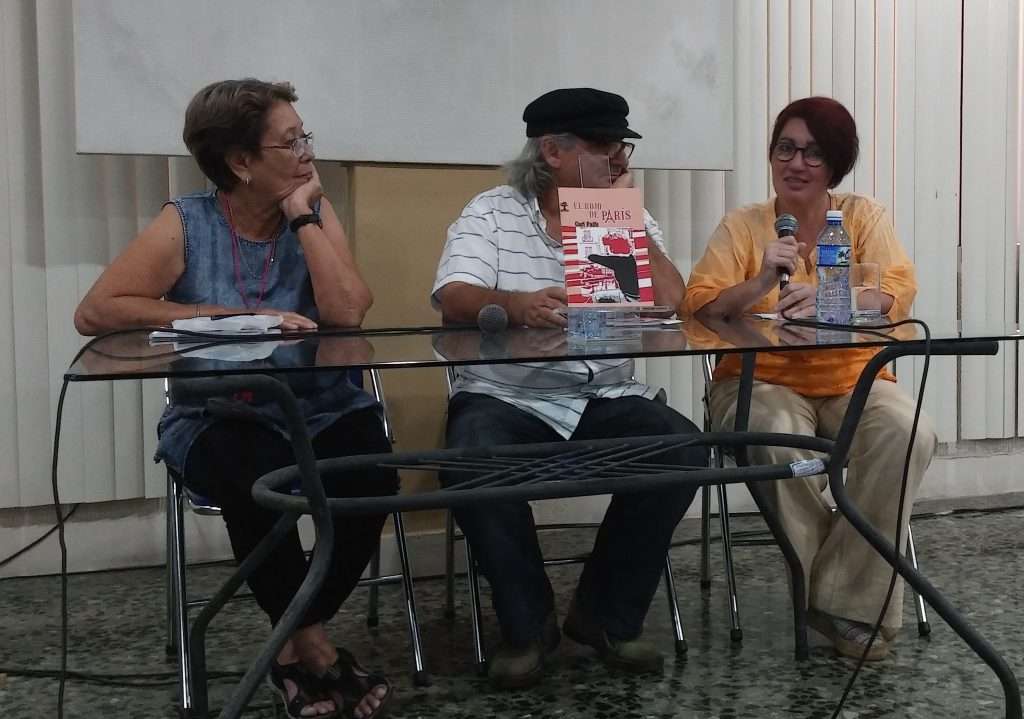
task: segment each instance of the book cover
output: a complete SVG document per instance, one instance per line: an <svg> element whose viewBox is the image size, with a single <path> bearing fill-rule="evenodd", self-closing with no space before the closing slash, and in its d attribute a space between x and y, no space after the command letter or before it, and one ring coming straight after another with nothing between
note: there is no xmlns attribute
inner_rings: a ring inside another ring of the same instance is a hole
<svg viewBox="0 0 1024 719"><path fill-rule="evenodd" d="M566 289L570 308L599 305L606 307L647 307L655 305L649 255L649 240L646 234L641 190L637 188L609 189L575 188L559 188L560 221L564 254Z"/></svg>

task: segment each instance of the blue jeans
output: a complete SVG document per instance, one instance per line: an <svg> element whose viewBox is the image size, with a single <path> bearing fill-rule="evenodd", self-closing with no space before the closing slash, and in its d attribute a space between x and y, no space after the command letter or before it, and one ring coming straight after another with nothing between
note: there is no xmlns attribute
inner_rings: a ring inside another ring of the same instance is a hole
<svg viewBox="0 0 1024 719"><path fill-rule="evenodd" d="M695 495L695 488L683 488L614 495L602 522L592 552L586 562L576 590L577 609L604 628L612 639L627 640L639 637L651 601L659 583L673 532ZM539 637L546 617L554 608L553 592L545 572L532 514L528 503L489 503L457 510L454 515L472 547L475 560L491 585L493 602L505 643L520 647ZM483 394L461 392L450 399L446 434L448 447L465 447L561 441L561 436L540 419L505 402ZM590 400L571 440L700 432L694 424L661 402L631 395L623 398ZM705 447L686 447L661 454L656 462L707 467ZM471 478L463 473L442 474L441 481L446 487Z"/></svg>

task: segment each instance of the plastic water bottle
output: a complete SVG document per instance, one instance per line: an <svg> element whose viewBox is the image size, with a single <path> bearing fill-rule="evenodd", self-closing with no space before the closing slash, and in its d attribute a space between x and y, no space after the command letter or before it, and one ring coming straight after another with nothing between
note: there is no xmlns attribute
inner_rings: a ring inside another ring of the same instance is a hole
<svg viewBox="0 0 1024 719"><path fill-rule="evenodd" d="M851 320L851 291L849 277L852 248L849 237L842 224L842 210L829 210L826 215L826 224L817 238L817 277L818 281L816 303L817 321L830 324L848 324Z"/></svg>

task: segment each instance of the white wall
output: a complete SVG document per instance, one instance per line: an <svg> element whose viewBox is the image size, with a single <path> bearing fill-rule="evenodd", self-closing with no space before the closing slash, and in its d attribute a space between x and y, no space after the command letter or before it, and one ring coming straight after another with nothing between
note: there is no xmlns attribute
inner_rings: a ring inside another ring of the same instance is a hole
<svg viewBox="0 0 1024 719"><path fill-rule="evenodd" d="M186 155L180 136L180 117L196 89L224 77L294 78L300 94L298 109L307 127L317 132L317 154L321 160L498 166L519 149L521 107L550 88L554 76L562 86L617 87L630 96L631 120L646 135L633 160L638 167L728 169L732 167L732 0L646 0L626 6L616 0L308 0L295 12L254 12L250 0L177 0L173 3L131 0L80 0L74 3L78 149L89 153ZM254 53L254 38L274 51ZM204 48L200 53L182 53L189 45Z"/></svg>
<svg viewBox="0 0 1024 719"><path fill-rule="evenodd" d="M1010 322L1016 315L1021 280L1013 257L1020 232L1021 0L876 0L741 0L735 20L736 168L735 172L648 172L644 180L649 205L671 239L671 254L685 273L700 254L711 230L726 209L768 197L767 137L772 118L789 99L813 93L833 94L852 109L861 129L861 161L842 187L877 196L892 209L898 233L918 267L921 286L915 313L938 327L980 328L990 318ZM102 268L168 195L202 184L186 160L84 157L74 156L70 9L65 2L0 2L0 218L0 297L0 335L10 339L0 349L0 507L16 508L48 502L51 431L62 372L81 343L69 321L75 305ZM937 421L949 458L935 461L923 494L1000 493L1021 488L1019 445L1007 445L1010 459L960 458L962 440L1022 437L1024 363L1017 363L1018 346L1006 346L998 357L933 362L926 409ZM153 421L162 403L159 383L76 386L69 391L62 440L61 488L64 501L97 501L161 495L164 476L151 462ZM647 379L669 388L675 405L699 418L701 385L692 362L680 359L646 363ZM47 512L0 511L0 547L12 549L49 524ZM920 361L900 364L898 374L912 387L920 375ZM336 167L324 172L338 196L345 196L345 173Z"/></svg>

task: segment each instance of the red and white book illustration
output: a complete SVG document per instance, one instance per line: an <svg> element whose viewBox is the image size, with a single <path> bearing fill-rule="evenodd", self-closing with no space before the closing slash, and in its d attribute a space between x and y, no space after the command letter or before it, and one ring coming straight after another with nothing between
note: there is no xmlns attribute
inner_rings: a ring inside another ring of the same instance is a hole
<svg viewBox="0 0 1024 719"><path fill-rule="evenodd" d="M649 254L649 240L645 229L641 190L634 188L613 189L559 188L560 220L564 255L566 287L569 307L602 306L648 307L654 305L654 293Z"/></svg>

